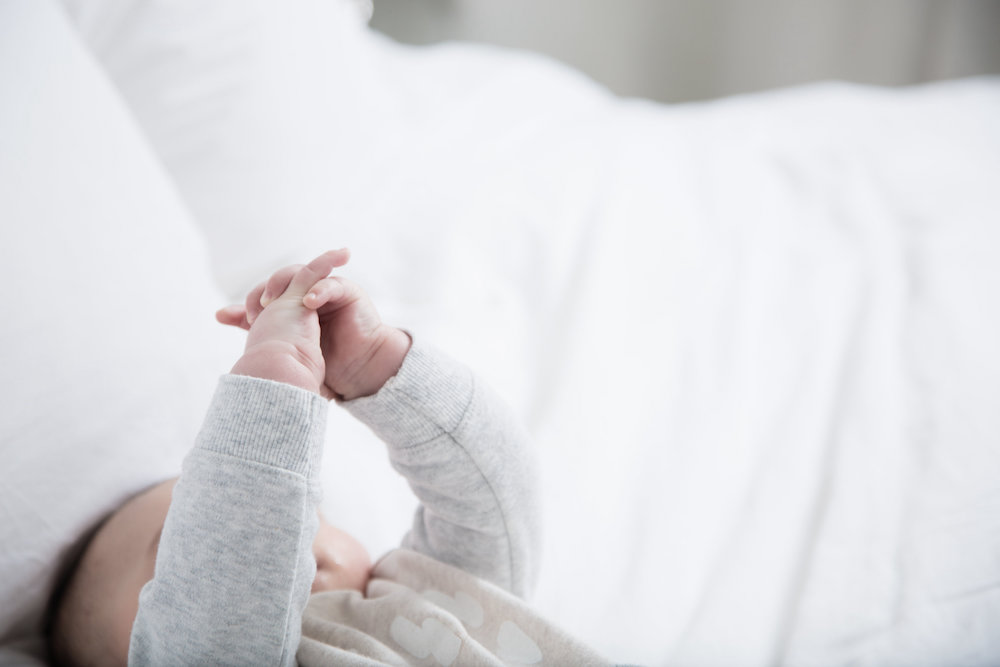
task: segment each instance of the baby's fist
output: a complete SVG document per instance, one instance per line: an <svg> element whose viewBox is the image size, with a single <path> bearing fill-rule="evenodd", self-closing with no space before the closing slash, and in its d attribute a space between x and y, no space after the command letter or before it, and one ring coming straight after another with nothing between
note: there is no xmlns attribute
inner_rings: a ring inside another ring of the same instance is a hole
<svg viewBox="0 0 1000 667"><path fill-rule="evenodd" d="M315 308L321 305L313 295L309 297L312 308L304 304L312 288L329 275L331 270L346 263L349 257L347 250L326 252L306 266L294 265L279 270L249 293L245 305L228 307L217 312L216 317L221 322L249 330L244 354L233 367L232 373L262 378L287 383L330 397L325 385L325 365L320 344L320 327Z"/></svg>
<svg viewBox="0 0 1000 667"><path fill-rule="evenodd" d="M369 296L353 282L341 277L329 277L317 283L305 298L305 305L316 308L320 325L320 343L325 364L325 384L330 393L339 400L349 400L374 394L399 370L412 342L406 333L383 323Z"/></svg>
<svg viewBox="0 0 1000 667"><path fill-rule="evenodd" d="M332 269L346 264L350 253L345 249L325 253L305 266L297 265L284 268L249 293L245 305L225 308L216 313L220 322L249 330L246 351L231 372L285 382L343 400L374 394L398 370L410 346L410 339L404 332L383 324L369 297L355 284L343 278L328 276Z"/></svg>

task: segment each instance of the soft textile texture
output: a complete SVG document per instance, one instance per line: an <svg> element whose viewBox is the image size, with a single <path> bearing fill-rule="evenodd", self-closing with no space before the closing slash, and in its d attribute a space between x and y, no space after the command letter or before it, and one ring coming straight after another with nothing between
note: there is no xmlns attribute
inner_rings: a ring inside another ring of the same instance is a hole
<svg viewBox="0 0 1000 667"><path fill-rule="evenodd" d="M318 395L293 386L256 378L223 375L193 449L184 459L183 471L174 491L158 548L154 578L142 588L127 658L130 664L294 665L301 631L301 611L307 601L317 566L311 550L318 524L315 508L320 494L316 476L321 460L327 401Z"/></svg>
<svg viewBox="0 0 1000 667"><path fill-rule="evenodd" d="M650 664L993 664L1000 654L995 628L1000 616L996 433L1000 433L1000 302L1000 227L1000 82L986 79L892 92L837 84L676 108L582 97L549 93L568 81L557 77L550 88L492 74L515 65L498 63L481 74L485 89L451 99L465 114L413 132L447 146L429 162L426 151L400 152L388 180L399 189L358 208L363 228L421 229L389 264L414 266L398 284L416 302L404 317L486 372L522 409L540 446L547 530L538 606L610 655Z"/></svg>
<svg viewBox="0 0 1000 667"><path fill-rule="evenodd" d="M221 301L208 273L203 242L116 94L58 10L45 3L15 0L0 4L0 272L5 287L3 324L0 328L0 360L4 381L0 429L0 645L37 636L43 608L64 551L92 524L134 492L175 473L195 434L215 379L233 359L228 339L212 316Z"/></svg>
<svg viewBox="0 0 1000 667"><path fill-rule="evenodd" d="M186 0L170 2L121 2L109 0L60 0L83 40L119 91L196 219L212 221L204 229L211 242L213 270L231 296L241 298L245 283L258 280L277 262L287 264L339 240L328 216L355 178L355 159L365 150L364 132L359 133L356 89L364 85L353 47L365 16L355 0ZM328 229L316 239L315 229Z"/></svg>
<svg viewBox="0 0 1000 667"><path fill-rule="evenodd" d="M420 503L401 546L420 552L489 581L520 597L530 597L536 584L541 536L537 474L531 441L502 398L465 366L415 340L400 370L373 396L360 398L343 404L350 414L370 428L387 447L391 466L404 477Z"/></svg>
<svg viewBox="0 0 1000 667"><path fill-rule="evenodd" d="M414 551L399 548L384 556L376 565L365 595L352 591L334 591L312 595L303 617L303 639L296 658L302 667L359 666L378 664L425 664L430 658L442 665L466 665L480 667L539 664L556 665L610 665L608 661L537 614L528 604L501 588Z"/></svg>

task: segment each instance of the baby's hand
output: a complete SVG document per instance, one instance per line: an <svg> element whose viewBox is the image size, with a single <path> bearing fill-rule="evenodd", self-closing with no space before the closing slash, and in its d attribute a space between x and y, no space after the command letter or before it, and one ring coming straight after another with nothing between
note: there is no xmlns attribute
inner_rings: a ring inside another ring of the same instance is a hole
<svg viewBox="0 0 1000 667"><path fill-rule="evenodd" d="M376 393L398 370L410 346L410 339L403 331L383 324L369 297L354 283L340 277L328 277L332 269L347 264L349 253L346 249L325 253L306 266L290 266L279 271L248 294L245 306L232 306L218 311L217 320L249 330L246 352L232 372L287 382L337 399L348 400Z"/></svg>

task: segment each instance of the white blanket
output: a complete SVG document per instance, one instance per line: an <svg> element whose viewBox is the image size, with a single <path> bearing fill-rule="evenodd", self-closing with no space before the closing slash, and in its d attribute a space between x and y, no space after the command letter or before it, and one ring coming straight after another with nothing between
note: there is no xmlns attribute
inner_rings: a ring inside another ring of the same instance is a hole
<svg viewBox="0 0 1000 667"><path fill-rule="evenodd" d="M458 46L416 53L378 42L382 71L408 83L401 108L434 108L416 120L400 111L391 160L379 164L380 187L359 190L348 206L359 277L395 299L387 314L431 335L491 377L516 402L538 439L546 492L547 540L539 607L616 659L652 664L707 665L828 664L995 664L1000 652L1000 300L1000 80L982 80L895 91L834 84L676 108L612 99L574 76L540 62ZM352 488L345 478L330 487Z"/></svg>

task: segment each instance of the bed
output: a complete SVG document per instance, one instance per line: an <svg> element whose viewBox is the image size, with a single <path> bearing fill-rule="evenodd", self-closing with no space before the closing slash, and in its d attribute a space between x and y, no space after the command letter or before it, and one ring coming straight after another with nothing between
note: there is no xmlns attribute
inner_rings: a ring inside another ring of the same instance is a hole
<svg viewBox="0 0 1000 667"><path fill-rule="evenodd" d="M406 327L474 367L511 401L535 438L543 486L545 549L535 606L615 660L652 665L986 665L1000 663L1000 79L985 77L896 90L830 83L670 107L615 97L580 75L542 57L466 44L406 48L371 32L354 2L134 4L7 0L0 4L0 257L8 307L0 339L5 380L0 445L0 661L40 660L39 626L55 570L89 526L128 495L177 471L217 379L239 354L240 335L217 326L210 315L275 267L345 244L354 250L348 275L369 289L386 320ZM379 554L398 543L415 503L371 434L334 410L324 471L325 513Z"/></svg>

